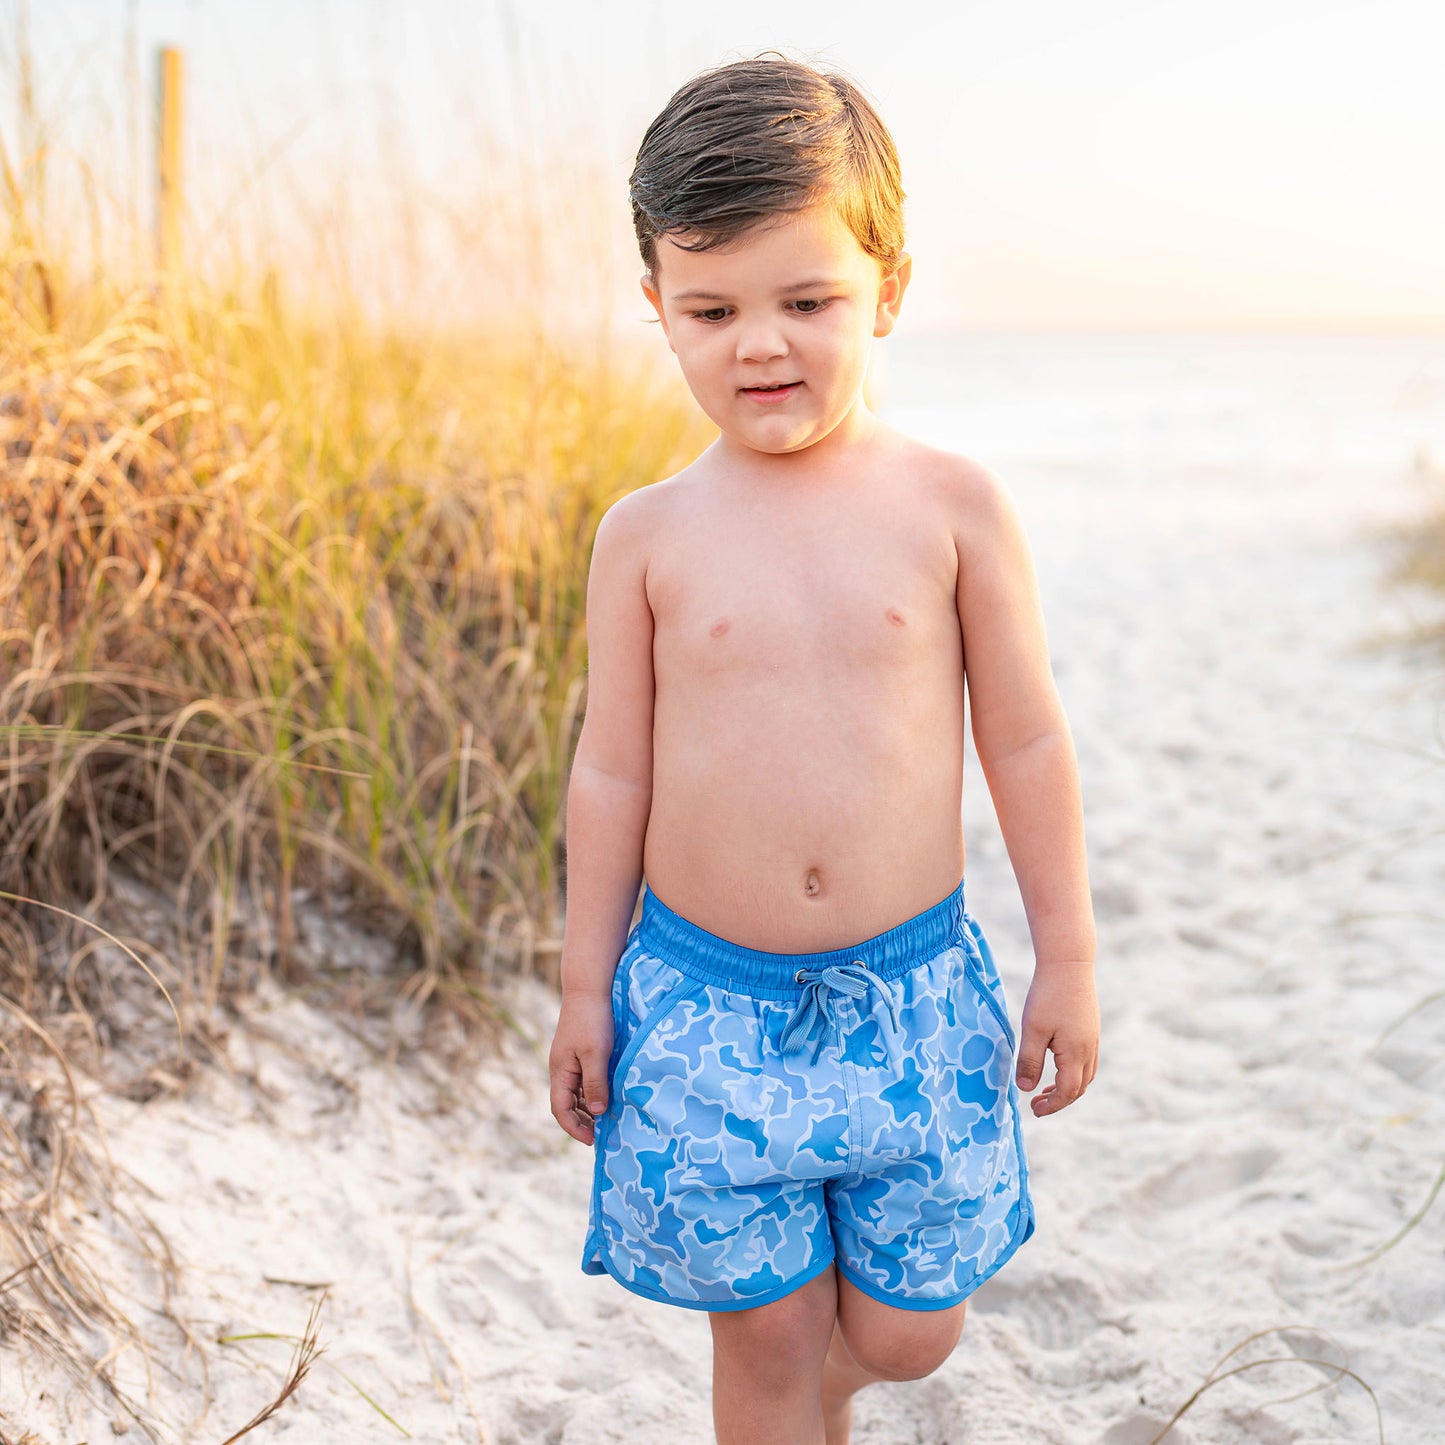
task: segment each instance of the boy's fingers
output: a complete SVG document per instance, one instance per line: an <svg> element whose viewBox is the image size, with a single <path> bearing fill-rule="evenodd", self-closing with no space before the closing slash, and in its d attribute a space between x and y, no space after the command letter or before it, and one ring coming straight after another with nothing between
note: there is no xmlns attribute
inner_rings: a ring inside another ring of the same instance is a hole
<svg viewBox="0 0 1445 1445"><path fill-rule="evenodd" d="M565 1080L554 1075L551 1082L550 1093L550 1107L552 1115L559 1125L570 1133L573 1131L572 1111L576 1100L575 1089L568 1087Z"/></svg>
<svg viewBox="0 0 1445 1445"><path fill-rule="evenodd" d="M582 1105L577 1097L569 1095L569 1100L559 1104L554 1097L552 1105L552 1115L561 1128L573 1138L585 1144L593 1144L594 1128L592 1117Z"/></svg>
<svg viewBox="0 0 1445 1445"><path fill-rule="evenodd" d="M593 1126L586 1116L574 1111L571 1115L559 1116L557 1121L568 1135L579 1142L590 1145L594 1142Z"/></svg>
<svg viewBox="0 0 1445 1445"><path fill-rule="evenodd" d="M1083 1062L1062 1059L1055 1053L1056 1074L1054 1082L1033 1101L1034 1112L1038 1115L1056 1112L1076 1101L1084 1092L1087 1086Z"/></svg>
<svg viewBox="0 0 1445 1445"><path fill-rule="evenodd" d="M574 1054L567 1064L552 1067L549 1094L551 1112L558 1125L573 1138L587 1144L593 1143L593 1127L592 1120L582 1101L581 1081L583 1076L582 1069Z"/></svg>
<svg viewBox="0 0 1445 1445"><path fill-rule="evenodd" d="M1084 1064L1082 1060L1060 1060L1056 1053L1055 1058L1057 1069L1057 1099L1055 1107L1062 1108L1078 1099L1086 1087Z"/></svg>
<svg viewBox="0 0 1445 1445"><path fill-rule="evenodd" d="M608 1060L599 1053L588 1052L581 1055L582 1077L582 1096L589 1112L595 1117L606 1111L608 1101L608 1088L606 1066Z"/></svg>
<svg viewBox="0 0 1445 1445"><path fill-rule="evenodd" d="M1017 1086L1026 1091L1031 1090L1039 1083L1043 1072L1047 1038L1025 1029L1019 1051L1016 1073Z"/></svg>

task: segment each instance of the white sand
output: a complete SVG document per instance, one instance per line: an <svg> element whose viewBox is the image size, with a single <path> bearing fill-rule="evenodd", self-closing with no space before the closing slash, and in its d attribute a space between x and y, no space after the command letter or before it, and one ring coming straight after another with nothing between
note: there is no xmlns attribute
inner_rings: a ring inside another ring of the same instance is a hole
<svg viewBox="0 0 1445 1445"><path fill-rule="evenodd" d="M959 1351L933 1379L860 1396L855 1438L880 1445L1148 1441L1222 1354L1254 1332L1290 1325L1234 1359L1297 1356L1346 1362L1377 1390L1390 1441L1445 1439L1445 1196L1406 1239L1376 1262L1351 1268L1418 1210L1444 1160L1445 1002L1415 1016L1374 1048L1389 1023L1442 985L1445 879L1440 668L1370 644L1373 633L1400 624L1406 600L1384 592L1364 528L1403 499L1364 471L1261 488L1224 464L1175 473L1166 489L1143 467L1120 479L1026 468L1011 474L1038 550L1059 675L1080 744L1101 932L1102 1073L1086 1100L1055 1119L1026 1121L1040 1229L1011 1264L976 1296ZM456 1097L415 1062L376 1059L326 1013L268 990L255 1009L275 1041L230 1039L231 1075L208 1068L187 1095L103 1104L114 1154L151 1193L143 1204L185 1264L183 1307L200 1335L300 1331L311 1294L279 1279L327 1283L325 1359L278 1418L249 1438L321 1445L401 1439L340 1370L420 1441L662 1445L709 1439L707 1326L702 1316L648 1303L578 1271L589 1160L547 1117L541 1049L484 1058ZM1357 1384L1306 1364L1255 1370L1209 1391L1168 1440L1199 1445L1374 1441L1373 1407ZM201 1426L201 1371L159 1323L153 1334L163 1438L216 1443L248 1418L283 1373L288 1347L267 1341L211 1349L213 1405ZM969 781L970 903L994 938L1016 1019L1027 987L1028 952L1016 895L976 770ZM0 1355L0 1419L50 1445L111 1441L110 1418L71 1396L8 1349ZM143 1321L155 1282L114 1245L109 1260ZM553 1001L534 986L514 999L523 1025L544 1042ZM119 1366L143 1395L139 1360Z"/></svg>

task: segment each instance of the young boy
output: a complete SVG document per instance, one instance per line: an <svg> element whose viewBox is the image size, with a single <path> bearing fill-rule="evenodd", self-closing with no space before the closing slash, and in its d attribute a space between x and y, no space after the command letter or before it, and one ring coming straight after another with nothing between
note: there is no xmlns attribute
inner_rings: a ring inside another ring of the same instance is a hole
<svg viewBox="0 0 1445 1445"><path fill-rule="evenodd" d="M552 1112L563 1129L595 1150L591 1219L582 1266L649 1298L711 1312L716 1437L722 1442L846 1442L852 1393L873 1381L921 1378L945 1360L960 1336L966 1299L1033 1231L1016 1087L1034 1089L1052 1050L1057 1076L1031 1103L1045 1117L1075 1101L1095 1075L1098 1031L1091 915L1075 754L1051 675L1031 559L1007 493L980 465L912 442L870 416L861 395L871 340L892 331L908 282L896 151L874 109L847 79L772 57L726 66L684 85L645 134L630 185L648 295L695 398L721 436L684 472L617 502L598 527L588 592L589 701L570 781L562 1008L551 1052ZM975 743L1024 900L1037 961L1017 1051L993 957L963 902L961 804L965 684ZM641 920L629 931L644 874Z"/></svg>

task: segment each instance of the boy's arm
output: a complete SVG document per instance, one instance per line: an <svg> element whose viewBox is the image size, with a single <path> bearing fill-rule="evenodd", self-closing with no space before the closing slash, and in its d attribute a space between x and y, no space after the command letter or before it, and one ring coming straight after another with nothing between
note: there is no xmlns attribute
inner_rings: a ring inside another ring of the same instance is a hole
<svg viewBox="0 0 1445 1445"><path fill-rule="evenodd" d="M598 527L589 575L587 605L589 684L586 714L569 780L566 816L566 916L561 962L562 1004L549 1058L552 1113L561 1127L580 1142L593 1142L593 1117L607 1108L607 1071L613 1039L611 989L616 966L625 944L642 877L643 844L651 806L654 679L652 668L653 619L645 591L646 545L637 493L613 506Z"/></svg>
<svg viewBox="0 0 1445 1445"><path fill-rule="evenodd" d="M1031 1102L1036 1116L1056 1112L1075 1100L1093 1079L1097 1066L1099 1022L1093 975L1095 928L1089 891L1078 770L1072 738L1053 679L1033 563L1015 507L1000 483L983 469L969 466L962 481L964 500L956 536L959 558L957 596L974 741L1025 907L1037 962L1023 1013L1017 1068L1018 1086L1029 1091L1042 1079L1046 1049L1055 1055L1056 1079Z"/></svg>

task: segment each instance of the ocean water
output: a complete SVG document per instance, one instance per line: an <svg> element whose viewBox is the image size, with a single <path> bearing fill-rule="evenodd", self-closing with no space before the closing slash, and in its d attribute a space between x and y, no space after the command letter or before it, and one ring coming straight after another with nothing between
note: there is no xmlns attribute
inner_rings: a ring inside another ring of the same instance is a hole
<svg viewBox="0 0 1445 1445"><path fill-rule="evenodd" d="M1422 504L1430 476L1445 476L1445 334L1313 336L1278 334L1036 334L901 335L891 339L876 381L882 413L896 425L933 444L964 452L1019 487L1025 508L1082 487L1096 500L1100 531L1136 507L1177 514L1179 522L1247 529L1292 524L1324 528L1387 520Z"/></svg>

